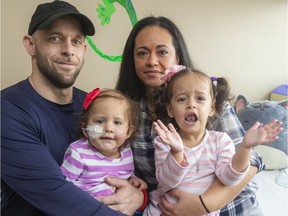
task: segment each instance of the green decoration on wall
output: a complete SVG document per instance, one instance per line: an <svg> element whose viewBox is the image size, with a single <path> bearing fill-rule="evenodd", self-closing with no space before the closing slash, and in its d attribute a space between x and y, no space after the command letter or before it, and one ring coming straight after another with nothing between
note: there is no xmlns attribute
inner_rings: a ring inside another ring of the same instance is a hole
<svg viewBox="0 0 288 216"><path fill-rule="evenodd" d="M137 22L137 16L132 3L131 0L103 0L104 5L100 3L99 2L98 7L96 10L97 14L98 12L98 17L101 21L101 25L104 26L105 24L109 25L111 20L112 15L114 14L116 10L114 6L115 1L116 2L120 4L120 5L124 7L128 15L132 25L133 27ZM86 36L86 38L88 42L91 47L95 52L97 54L101 57L107 60L111 61L118 62L122 61L122 55L112 56L113 55L108 55L103 52L98 48L97 47L91 38L92 37Z"/></svg>

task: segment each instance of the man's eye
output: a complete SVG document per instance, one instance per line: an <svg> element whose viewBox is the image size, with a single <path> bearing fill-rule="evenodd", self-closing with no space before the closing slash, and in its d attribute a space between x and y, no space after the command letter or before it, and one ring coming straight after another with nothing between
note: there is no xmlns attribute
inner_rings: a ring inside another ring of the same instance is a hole
<svg viewBox="0 0 288 216"><path fill-rule="evenodd" d="M80 39L76 39L78 40L74 40L74 44L78 46L79 46L83 44L83 41Z"/></svg>
<svg viewBox="0 0 288 216"><path fill-rule="evenodd" d="M53 42L57 42L61 40L61 38L59 37L55 37L57 36L49 38L50 41Z"/></svg>

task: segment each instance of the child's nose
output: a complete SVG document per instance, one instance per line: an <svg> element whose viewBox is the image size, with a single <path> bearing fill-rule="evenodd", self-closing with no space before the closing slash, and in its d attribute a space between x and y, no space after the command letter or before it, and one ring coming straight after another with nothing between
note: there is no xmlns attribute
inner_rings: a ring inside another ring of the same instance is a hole
<svg viewBox="0 0 288 216"><path fill-rule="evenodd" d="M109 133L113 132L114 127L112 123L108 122L105 124L104 131Z"/></svg>
<svg viewBox="0 0 288 216"><path fill-rule="evenodd" d="M192 109L196 108L196 105L193 100L188 100L187 107L187 109Z"/></svg>

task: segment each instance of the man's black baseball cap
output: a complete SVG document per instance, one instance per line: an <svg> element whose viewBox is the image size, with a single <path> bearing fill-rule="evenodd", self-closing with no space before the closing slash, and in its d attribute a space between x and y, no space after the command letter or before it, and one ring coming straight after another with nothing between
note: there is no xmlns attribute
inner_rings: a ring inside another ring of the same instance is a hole
<svg viewBox="0 0 288 216"><path fill-rule="evenodd" d="M58 18L63 16L70 15L76 17L80 22L82 24L83 30L84 35L93 36L95 33L95 29L93 24L91 20L86 16L81 13L72 5L64 1L55 0L55 1L38 5L32 17L29 25L28 34L31 35L38 29L42 29L46 28L49 24Z"/></svg>

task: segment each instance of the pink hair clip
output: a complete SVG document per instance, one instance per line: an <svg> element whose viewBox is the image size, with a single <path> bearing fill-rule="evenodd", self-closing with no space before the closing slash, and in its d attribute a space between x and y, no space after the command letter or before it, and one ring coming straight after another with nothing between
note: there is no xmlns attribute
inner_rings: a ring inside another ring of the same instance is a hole
<svg viewBox="0 0 288 216"><path fill-rule="evenodd" d="M88 93L85 98L83 105L83 109L86 110L87 110L87 109L93 100L99 95L101 91L100 88L95 88L95 89Z"/></svg>
<svg viewBox="0 0 288 216"><path fill-rule="evenodd" d="M172 76L182 70L186 69L186 66L180 65L174 65L174 66L166 70L165 71L165 75L164 75L160 78L162 82L163 81L165 83L166 83L170 80Z"/></svg>

